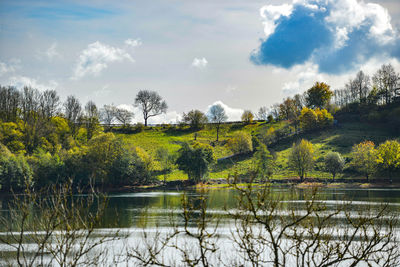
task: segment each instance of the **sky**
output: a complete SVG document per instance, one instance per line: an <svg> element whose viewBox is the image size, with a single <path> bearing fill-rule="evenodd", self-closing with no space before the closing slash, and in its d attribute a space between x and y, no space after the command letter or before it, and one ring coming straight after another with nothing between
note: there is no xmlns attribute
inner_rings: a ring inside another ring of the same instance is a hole
<svg viewBox="0 0 400 267"><path fill-rule="evenodd" d="M68 95L75 95L83 104L92 99L99 107L110 103L132 110L135 114L135 121L143 121L139 110L132 106L137 92L144 89L157 91L166 101L169 107L167 114L152 118L149 123L174 122L180 119L183 112L198 109L205 113L212 104L222 104L231 120L239 120L243 110L257 111L259 107L281 102L283 98L304 92L317 81L327 82L334 89L339 89L361 69L371 76L383 63L391 63L400 73L400 0L279 0L163 0L141 1L130 0L112 1L65 1L0 0L0 85L31 86L41 90L56 89L64 101Z"/></svg>

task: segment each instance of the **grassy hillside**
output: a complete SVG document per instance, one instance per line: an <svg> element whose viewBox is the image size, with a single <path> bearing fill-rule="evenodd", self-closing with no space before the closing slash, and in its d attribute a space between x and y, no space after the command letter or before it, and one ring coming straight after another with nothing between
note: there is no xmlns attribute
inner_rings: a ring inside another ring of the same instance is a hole
<svg viewBox="0 0 400 267"><path fill-rule="evenodd" d="M268 148L276 158L278 170L272 178L278 178L295 177L295 174L289 170L287 160L292 145L297 139L305 138L313 143L316 154L316 169L308 175L308 177L331 178L330 174L324 171L322 162L324 155L330 151L336 151L341 153L345 158L349 157L352 146L366 140L370 140L378 144L388 139L395 139L400 137L400 133L394 133L387 130L384 125L373 124L357 122L347 122L330 129L309 134L301 134L284 139ZM197 135L197 141L200 142L214 145L216 157L219 159L226 157L232 154L225 145L228 139L237 131L246 131L253 135L257 135L266 131L270 127L278 129L285 125L285 122L271 123L263 123L259 122L248 125L240 124L242 123L224 125L220 135L220 141L215 144L216 132L212 126L206 126L203 130L197 131L193 131L188 128L162 127L150 127L139 133L125 134L116 134L130 144L141 147L154 157L158 147L166 147L170 152L176 152L180 147L180 143L185 141L193 143L195 134ZM244 155L224 160L221 160L213 166L209 175L210 178L225 178L236 171L241 175L245 176L252 163L252 155ZM168 180L187 179L186 173L176 170L170 174ZM357 174L348 173L341 175L346 177ZM155 161L155 169L159 168Z"/></svg>

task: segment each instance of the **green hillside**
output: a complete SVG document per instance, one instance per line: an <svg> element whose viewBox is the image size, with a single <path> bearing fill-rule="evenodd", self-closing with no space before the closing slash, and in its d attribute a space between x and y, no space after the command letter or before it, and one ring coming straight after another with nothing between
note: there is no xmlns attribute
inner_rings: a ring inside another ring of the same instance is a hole
<svg viewBox="0 0 400 267"><path fill-rule="evenodd" d="M351 121L353 122L338 123L338 125L328 129L311 133L294 135L283 139L270 146L268 148L277 160L277 170L273 177L278 179L297 176L288 168L287 160L292 144L297 140L303 138L312 142L316 153L316 165L315 170L308 174L308 177L326 178L331 178L330 174L324 171L322 161L323 157L330 151L336 151L341 153L345 158L349 158L352 146L366 140L373 141L376 145L390 139L398 139L400 134L389 130L384 124L375 124ZM273 123L257 122L252 124L247 125L240 123L224 125L219 143L215 143L216 133L212 125L208 125L203 129L199 131L192 131L187 127L155 127L145 128L142 132L127 134L116 134L130 144L141 147L154 157L156 150L160 147L165 147L171 152L177 152L180 147L181 142L187 142L194 143L194 136L197 135L197 142L205 143L214 145L215 155L219 159L233 155L226 145L227 141L236 132L241 131L245 131L249 133L253 136L258 136L272 127L277 130L289 123L283 122ZM209 177L214 179L219 178L227 178L229 174L233 174L236 171L241 175L245 176L252 163L252 155L246 155L238 156L223 160L219 160L211 169ZM175 170L169 175L168 180L187 179L187 175L179 170ZM337 177L357 177L357 174L348 171ZM157 171L159 167L155 161L154 167Z"/></svg>

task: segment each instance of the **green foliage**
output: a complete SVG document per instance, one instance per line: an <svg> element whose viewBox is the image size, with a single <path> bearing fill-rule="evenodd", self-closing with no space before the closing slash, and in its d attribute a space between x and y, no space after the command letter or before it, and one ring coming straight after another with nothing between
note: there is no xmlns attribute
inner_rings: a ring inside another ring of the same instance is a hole
<svg viewBox="0 0 400 267"><path fill-rule="evenodd" d="M330 89L330 86L323 82L316 82L313 87L309 89L306 93L306 102L308 107L313 108L323 108L329 103L330 99L333 95L333 93Z"/></svg>
<svg viewBox="0 0 400 267"><path fill-rule="evenodd" d="M162 172L163 172L164 176L164 183L165 183L167 179L167 175L173 170L174 166L175 159L173 154L170 154L167 148L163 147L161 147L156 150L156 158L159 163L160 163Z"/></svg>
<svg viewBox="0 0 400 267"><path fill-rule="evenodd" d="M20 127L17 123L11 122L0 122L0 142L7 146L9 150L13 152L14 153L25 153L25 147L23 141L23 134Z"/></svg>
<svg viewBox="0 0 400 267"><path fill-rule="evenodd" d="M306 107L304 107L301 112L301 115L299 116L300 124L301 129L305 131L310 131L319 128L326 128L332 125L333 123L333 116L325 109L320 109L318 108L314 110Z"/></svg>
<svg viewBox="0 0 400 267"><path fill-rule="evenodd" d="M313 169L315 157L314 159L314 151L312 143L306 140L302 139L299 143L295 144L293 144L291 152L289 158L289 166L292 170L296 172L296 174L300 176L300 180L302 181L306 175L308 171L310 171Z"/></svg>
<svg viewBox="0 0 400 267"><path fill-rule="evenodd" d="M179 155L176 161L179 169L187 173L190 180L196 183L200 182L208 172L209 168L209 165L215 162L215 158L213 150L211 146L205 144L195 143L192 147L187 143L183 143L179 151Z"/></svg>
<svg viewBox="0 0 400 267"><path fill-rule="evenodd" d="M48 152L42 150L38 150L30 159L30 164L32 167L34 175L33 177L34 185L35 187L40 188L53 184L57 184L66 182L67 178L64 171L64 163L58 155L52 155Z"/></svg>
<svg viewBox="0 0 400 267"><path fill-rule="evenodd" d="M249 124L253 122L254 117L253 113L249 110L245 110L242 115L241 118L241 119L244 123Z"/></svg>
<svg viewBox="0 0 400 267"><path fill-rule="evenodd" d="M265 145L261 143L260 142L259 149L255 152L254 157L254 162L256 170L257 175L260 180L263 181L267 178L268 179L271 177L275 169L275 162L272 156Z"/></svg>
<svg viewBox="0 0 400 267"><path fill-rule="evenodd" d="M185 114L184 112L183 117L183 122L186 122L184 123L189 124L192 129L201 129L205 126L203 125L208 122L208 119L204 113L198 110L192 110Z"/></svg>
<svg viewBox="0 0 400 267"><path fill-rule="evenodd" d="M376 170L377 166L378 152L375 148L375 144L373 142L369 141L365 141L363 142L353 146L352 151L351 153L352 157L351 165L355 167L359 172L364 174L368 180L370 175L374 173Z"/></svg>
<svg viewBox="0 0 400 267"><path fill-rule="evenodd" d="M25 187L30 185L32 181L32 171L24 156L20 154L21 155L13 155L7 148L0 144L0 182L1 190L7 191L14 190L20 190Z"/></svg>
<svg viewBox="0 0 400 267"><path fill-rule="evenodd" d="M334 180L336 175L336 174L341 172L343 169L345 165L345 162L343 158L340 153L336 152L330 152L325 156L324 161L325 167L328 172L332 174L333 178Z"/></svg>
<svg viewBox="0 0 400 267"><path fill-rule="evenodd" d="M396 171L400 169L400 144L398 141L394 140L387 140L387 141L379 145L378 149L377 158L377 162L379 165L379 167L388 172L391 174Z"/></svg>
<svg viewBox="0 0 400 267"><path fill-rule="evenodd" d="M239 154L248 153L252 151L253 150L252 139L251 135L248 133L243 131L239 131L234 134L233 137L228 140L227 147L235 154Z"/></svg>

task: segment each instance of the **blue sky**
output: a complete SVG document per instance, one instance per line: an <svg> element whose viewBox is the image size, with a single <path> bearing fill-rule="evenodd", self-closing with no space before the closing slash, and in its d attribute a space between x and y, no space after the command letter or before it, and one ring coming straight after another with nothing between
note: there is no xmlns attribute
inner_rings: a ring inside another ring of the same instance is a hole
<svg viewBox="0 0 400 267"><path fill-rule="evenodd" d="M326 0L322 1L306 0L247 0L197 1L193 0L113 1L39 1L1 0L0 5L0 84L18 86L29 85L42 89L56 89L64 99L71 94L78 96L82 103L92 99L99 105L113 103L131 109L136 93L141 89L157 90L167 101L170 107L167 116L155 118L154 122L177 120L182 113L194 108L206 111L209 106L216 102L223 104L233 120L238 119L243 109L257 110L261 106L269 106L287 96L307 89L317 80L327 81L334 88L341 88L360 68L371 75L381 64L391 62L399 72L400 45L398 29L400 25L400 2L396 0L380 0L373 3L351 0ZM138 121L141 115L135 110Z"/></svg>

